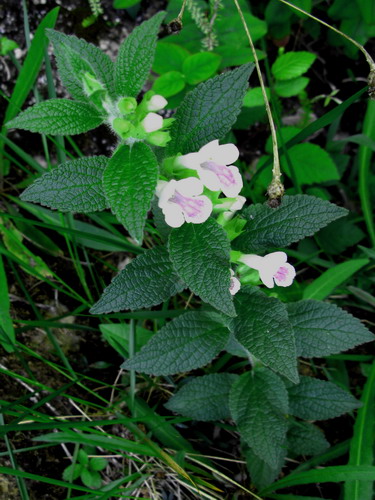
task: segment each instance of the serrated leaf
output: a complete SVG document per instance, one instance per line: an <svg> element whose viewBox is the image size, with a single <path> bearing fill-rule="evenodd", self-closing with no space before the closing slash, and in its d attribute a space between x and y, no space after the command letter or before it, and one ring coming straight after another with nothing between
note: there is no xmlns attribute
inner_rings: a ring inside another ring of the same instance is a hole
<svg viewBox="0 0 375 500"><path fill-rule="evenodd" d="M155 334L145 346L135 356L124 363L122 368L154 375L170 375L202 367L208 363L223 350L228 340L229 332L219 321L219 316L215 322L211 315L203 312L193 311L180 316L170 322Z"/></svg>
<svg viewBox="0 0 375 500"><path fill-rule="evenodd" d="M298 77L291 79L287 80L283 80L276 82L274 88L277 95L284 98L298 95L301 91L305 89L309 82L309 79L306 77Z"/></svg>
<svg viewBox="0 0 375 500"><path fill-rule="evenodd" d="M333 255L340 254L347 248L358 244L366 235L354 221L348 218L342 218L329 224L327 227L322 229L316 236L320 246L323 248L324 252Z"/></svg>
<svg viewBox="0 0 375 500"><path fill-rule="evenodd" d="M97 47L90 43L73 35L67 35L49 28L47 35L54 47L54 51L57 62L59 75L65 87L75 99L84 100L88 99L83 90L83 86L81 78L81 73L88 71L105 87L111 97L115 97L114 84L114 64L108 56Z"/></svg>
<svg viewBox="0 0 375 500"><path fill-rule="evenodd" d="M340 179L340 175L334 162L329 154L318 145L309 143L303 143L291 147L288 151L288 155L294 171L296 180L299 185L308 185L330 181L336 181ZM292 177L289 165L284 156L281 159L282 170L290 177Z"/></svg>
<svg viewBox="0 0 375 500"><path fill-rule="evenodd" d="M288 389L289 394L290 414L306 420L324 420L337 417L345 413L361 406L361 403L349 393L330 382L314 378L303 376L298 385L293 386Z"/></svg>
<svg viewBox="0 0 375 500"><path fill-rule="evenodd" d="M149 75L150 70L153 63L156 46L158 32L161 24L165 16L165 12L160 12L134 29L121 45L115 65L115 83L118 96L131 96L136 97L141 90Z"/></svg>
<svg viewBox="0 0 375 500"><path fill-rule="evenodd" d="M252 205L243 211L242 214L248 222L244 229L244 233L234 240L234 248L247 253L261 251L276 247L284 247L313 234L334 220L347 215L348 211L329 202L312 196L304 195L296 195L294 196L284 196L281 205L277 208L271 208L265 204Z"/></svg>
<svg viewBox="0 0 375 500"><path fill-rule="evenodd" d="M104 156L96 156L77 159L62 164L58 167L44 174L39 178L20 195L22 200L36 203L65 212L70 212L87 213L105 210L108 206L104 193L102 185L102 181L103 173L109 159Z"/></svg>
<svg viewBox="0 0 375 500"><path fill-rule="evenodd" d="M338 264L335 266L327 270L311 283L306 286L303 293L303 298L308 299L312 299L323 300L333 292L335 288L347 280L358 271L369 263L369 259L352 259Z"/></svg>
<svg viewBox="0 0 375 500"><path fill-rule="evenodd" d="M213 76L220 66L221 58L219 55L212 52L199 52L188 57L184 60L183 65L183 72L186 76L187 83L191 85L195 85L206 80L212 76Z"/></svg>
<svg viewBox="0 0 375 500"><path fill-rule="evenodd" d="M89 311L93 314L100 314L130 309L131 310L151 307L159 304L177 293L181 292L185 287L174 270L167 251L166 247L158 247L146 251L131 262L117 275L109 286L104 290L103 294L99 300Z"/></svg>
<svg viewBox="0 0 375 500"><path fill-rule="evenodd" d="M106 458L98 457L93 457L95 458L91 458L89 462L89 468L94 471L100 471L104 469L107 466L108 462Z"/></svg>
<svg viewBox="0 0 375 500"><path fill-rule="evenodd" d="M77 464L72 464L65 468L62 476L65 481L67 481L71 482L75 480L80 476L83 469L83 465L75 463Z"/></svg>
<svg viewBox="0 0 375 500"><path fill-rule="evenodd" d="M243 374L233 385L230 392L229 405L232 417L235 421L242 437L251 448L255 454L263 460L271 467L276 469L279 463L280 449L284 445L288 425L285 415L288 411L288 395L282 380L275 374L266 369L259 369L253 372Z"/></svg>
<svg viewBox="0 0 375 500"><path fill-rule="evenodd" d="M289 318L295 332L297 355L304 357L320 357L342 352L361 344L375 340L375 336L356 318L347 312L333 304L311 300L305 300L288 304L287 307Z"/></svg>
<svg viewBox="0 0 375 500"><path fill-rule="evenodd" d="M198 151L200 147L215 139L221 139L229 131L241 109L243 97L248 86L248 80L253 68L253 64L246 64L232 71L226 72L198 85L194 90L186 95L174 116L175 120L170 131L172 139L168 145L167 152L171 156L178 153L186 154L192 152Z"/></svg>
<svg viewBox="0 0 375 500"><path fill-rule="evenodd" d="M285 376L294 383L298 382L295 341L292 327L288 319L286 308L278 299L269 297L254 287L243 287L235 297L235 302L237 317L233 319L231 328L238 342L263 363L270 368Z"/></svg>
<svg viewBox="0 0 375 500"><path fill-rule="evenodd" d="M100 113L92 106L86 103L64 99L52 99L38 103L23 111L15 118L6 124L7 128L16 128L45 134L60 135L72 135L79 134L98 127L104 120Z"/></svg>
<svg viewBox="0 0 375 500"><path fill-rule="evenodd" d="M98 472L89 470L90 469L83 469L81 475L81 479L83 484L88 487L94 489L100 488L102 482L100 474Z"/></svg>
<svg viewBox="0 0 375 500"><path fill-rule="evenodd" d="M305 73L313 63L316 59L316 55L312 53L304 51L297 52L290 52L280 55L270 69L274 77L278 80L286 80L298 77Z"/></svg>
<svg viewBox="0 0 375 500"><path fill-rule="evenodd" d="M323 432L319 428L312 424L305 422L293 422L288 432L287 436L288 448L294 456L305 455L312 455L312 456L320 454L327 450L330 446L329 442L326 439Z"/></svg>
<svg viewBox="0 0 375 500"><path fill-rule="evenodd" d="M169 251L171 260L176 271L181 278L196 295L219 310L230 316L235 316L235 310L233 304L233 298L229 291L230 283L230 244L225 231L214 219L211 218L201 224L188 223L172 231L169 237Z"/></svg>
<svg viewBox="0 0 375 500"><path fill-rule="evenodd" d="M129 232L132 237L140 242L143 238L143 232L147 214L150 209L152 199L154 195L158 177L158 163L154 154L148 146L142 142L136 142L131 146L125 145L121 145L109 161L103 177L103 185L106 196L112 211Z"/></svg>
<svg viewBox="0 0 375 500"><path fill-rule="evenodd" d="M218 420L230 417L229 405L229 394L231 386L238 377L237 375L226 373L219 373L217 374L211 374L195 378L183 385L164 406L170 410L190 418L202 421Z"/></svg>
<svg viewBox="0 0 375 500"><path fill-rule="evenodd" d="M244 453L248 470L250 475L251 482L259 489L266 487L274 481L279 475L285 461L286 449L286 445L278 447L278 454L277 467L273 468L255 454L251 448L244 449Z"/></svg>

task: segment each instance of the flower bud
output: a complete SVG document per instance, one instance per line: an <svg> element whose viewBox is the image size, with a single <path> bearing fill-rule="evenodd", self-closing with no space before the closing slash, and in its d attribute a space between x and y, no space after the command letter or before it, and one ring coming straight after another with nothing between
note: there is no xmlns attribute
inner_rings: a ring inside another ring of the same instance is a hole
<svg viewBox="0 0 375 500"><path fill-rule="evenodd" d="M112 123L112 126L115 131L119 136L123 138L127 137L127 136L130 131L132 127L132 124L128 121L122 118L115 118Z"/></svg>
<svg viewBox="0 0 375 500"><path fill-rule="evenodd" d="M137 106L137 102L135 98L133 97L125 97L121 99L120 99L117 105L118 108L121 113L125 115L128 114L132 113L136 110Z"/></svg>
<svg viewBox="0 0 375 500"><path fill-rule="evenodd" d="M147 137L147 141L152 144L158 146L165 147L168 142L169 142L171 138L169 132L159 130L149 134Z"/></svg>
<svg viewBox="0 0 375 500"><path fill-rule="evenodd" d="M84 90L87 96L91 96L94 93L99 90L104 90L104 88L102 84L90 73L86 72L81 75L81 79L83 84Z"/></svg>
<svg viewBox="0 0 375 500"><path fill-rule="evenodd" d="M148 113L141 123L144 129L147 133L155 132L163 127L163 118L159 115L155 113L151 112L152 113Z"/></svg>
<svg viewBox="0 0 375 500"><path fill-rule="evenodd" d="M147 110L150 111L158 111L162 109L166 106L168 102L167 101L163 96L159 95L153 95L147 104Z"/></svg>

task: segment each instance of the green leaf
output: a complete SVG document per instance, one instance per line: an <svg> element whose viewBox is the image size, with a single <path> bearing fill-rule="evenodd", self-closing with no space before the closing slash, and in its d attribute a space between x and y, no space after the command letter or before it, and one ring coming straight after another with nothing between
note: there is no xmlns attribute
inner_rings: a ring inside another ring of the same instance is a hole
<svg viewBox="0 0 375 500"><path fill-rule="evenodd" d="M171 260L177 273L190 289L204 301L230 316L235 316L235 310L233 304L233 298L229 291L230 283L230 244L225 231L214 219L210 218L202 224L187 223L172 231L169 237L169 251Z"/></svg>
<svg viewBox="0 0 375 500"><path fill-rule="evenodd" d="M172 139L168 145L167 152L171 156L178 153L184 154L196 151L202 146L215 139L221 139L229 131L241 109L242 101L248 85L248 80L253 68L253 64L248 64L217 76L200 84L184 98L175 115L175 121L171 128L171 135Z"/></svg>
<svg viewBox="0 0 375 500"><path fill-rule="evenodd" d="M271 68L271 71L276 80L286 80L298 77L307 71L316 59L316 55L309 52L301 51L299 52L290 52L283 54L277 58Z"/></svg>
<svg viewBox="0 0 375 500"><path fill-rule="evenodd" d="M313 300L305 300L288 304L287 307L289 318L295 333L297 352L297 356L308 357L321 357L342 352L364 343L374 340L375 336L356 318L344 310L333 304L321 302Z"/></svg>
<svg viewBox="0 0 375 500"><path fill-rule="evenodd" d="M38 103L22 112L15 118L5 125L9 128L17 128L34 132L57 135L70 135L79 134L98 127L104 120L98 111L92 106L83 102L72 101L67 99L50 99L50 100Z"/></svg>
<svg viewBox="0 0 375 500"><path fill-rule="evenodd" d="M206 80L215 74L219 67L220 66L221 58L219 55L211 52L199 52L201 53L194 54L186 58L183 63L183 73L185 73L187 82L191 85L195 85Z"/></svg>
<svg viewBox="0 0 375 500"><path fill-rule="evenodd" d="M271 208L266 204L258 204L252 205L243 211L242 214L248 222L244 229L244 233L234 240L235 248L246 253L262 251L275 247L284 247L313 234L334 220L344 216L348 213L346 209L339 207L324 200L309 195L296 195L294 196L284 196L281 205L277 208Z"/></svg>
<svg viewBox="0 0 375 500"><path fill-rule="evenodd" d="M294 146L288 150L289 159L294 169L296 180L299 185L307 185L329 181L336 181L340 179L340 175L334 162L329 154L318 145L309 143L303 143ZM284 156L281 159L282 170L290 177L292 177L289 165Z"/></svg>
<svg viewBox="0 0 375 500"><path fill-rule="evenodd" d="M117 9L126 9L140 3L141 0L114 0L113 5L114 8Z"/></svg>
<svg viewBox="0 0 375 500"><path fill-rule="evenodd" d="M156 93L161 95L167 98L172 96L178 93L185 88L185 76L181 73L177 71L170 71L157 78L155 81L152 88Z"/></svg>
<svg viewBox="0 0 375 500"><path fill-rule="evenodd" d="M231 328L237 340L252 354L268 367L285 376L294 383L298 382L295 341L292 327L288 319L286 308L278 299L269 297L255 287L243 287L235 297L237 316L232 322Z"/></svg>
<svg viewBox="0 0 375 500"><path fill-rule="evenodd" d="M168 43L159 41L156 46L155 59L152 67L153 71L159 74L163 74L171 71L171 70L175 71L182 72L183 62L190 54L187 50L180 46L172 43Z"/></svg>
<svg viewBox="0 0 375 500"><path fill-rule="evenodd" d="M103 185L106 196L112 211L120 221L127 229L132 237L139 242L143 240L143 232L147 214L151 206L151 201L155 192L158 176L158 163L154 154L146 144L142 142L136 142L131 146L125 145L121 145L109 161L103 177Z"/></svg>
<svg viewBox="0 0 375 500"><path fill-rule="evenodd" d="M83 466L87 466L89 462L89 460L88 455L84 449L80 449L78 452L78 460Z"/></svg>
<svg viewBox="0 0 375 500"><path fill-rule="evenodd" d="M238 48L242 46L248 46L248 42L241 19L236 11L232 14L227 14L227 10L225 10L226 15L220 15L215 23L215 28L217 32L220 45L227 46L232 46L233 53ZM253 42L255 42L263 37L267 32L267 26L266 22L254 16L247 12L245 12L244 17L251 34Z"/></svg>
<svg viewBox="0 0 375 500"><path fill-rule="evenodd" d="M99 324L100 331L105 339L119 354L125 358L129 357L129 353L130 325L125 323L107 324ZM135 352L138 352L148 341L154 334L153 332L137 325L136 331L135 348Z"/></svg>
<svg viewBox="0 0 375 500"><path fill-rule="evenodd" d="M372 465L374 460L373 441L373 435L375 423L375 363L373 361L368 379L365 385L361 399L363 406L358 409L356 420L354 425L353 436L350 443L349 460L348 465ZM349 481L345 482L344 497L345 500L373 500L373 481L357 481Z"/></svg>
<svg viewBox="0 0 375 500"><path fill-rule="evenodd" d="M15 333L12 319L10 315L10 301L8 291L7 277L4 266L2 257L0 254L0 289L2 292L0 295L0 343L4 349L8 352L13 352L13 345L15 342Z"/></svg>
<svg viewBox="0 0 375 500"><path fill-rule="evenodd" d="M51 28L55 25L60 8L56 7L46 14L47 15L43 18L34 34L31 44L19 73L8 105L4 117L4 124L16 116L26 99L35 82L45 55L45 49L48 43L45 33L46 28Z"/></svg>
<svg viewBox="0 0 375 500"><path fill-rule="evenodd" d="M136 97L141 90L148 77L154 58L158 32L161 24L165 16L165 12L160 12L134 29L121 45L115 65L115 83L118 96L131 96Z"/></svg>
<svg viewBox="0 0 375 500"><path fill-rule="evenodd" d="M369 259L353 259L339 264L327 270L305 288L303 294L303 298L308 299L324 300L328 296L334 291L336 287L342 284L363 267L369 263Z"/></svg>
<svg viewBox="0 0 375 500"><path fill-rule="evenodd" d="M354 221L348 218L342 218L329 224L327 227L320 230L316 237L320 245L326 253L333 255L341 254L347 248L358 244L366 235Z"/></svg>
<svg viewBox="0 0 375 500"><path fill-rule="evenodd" d="M299 384L288 388L290 407L290 414L306 420L324 420L337 417L343 414L361 406L360 402L347 392L330 382L314 378L302 376Z"/></svg>
<svg viewBox="0 0 375 500"><path fill-rule="evenodd" d="M86 71L92 74L104 87L108 92L111 97L115 97L114 84L114 64L110 58L97 47L73 35L67 35L49 28L47 31L47 36L53 44L60 78L65 87L74 98L80 100L89 100L83 89L82 76Z"/></svg>
<svg viewBox="0 0 375 500"><path fill-rule="evenodd" d="M266 369L257 369L256 371L244 374L234 383L230 392L229 405L232 417L235 421L242 437L250 447L254 453L274 469L278 467L280 456L280 448L284 448L288 423L285 415L288 411L288 395L282 380L275 374Z"/></svg>
<svg viewBox="0 0 375 500"><path fill-rule="evenodd" d="M228 340L229 330L221 324L219 315L214 320L212 314L196 311L192 311L178 317L159 330L141 350L135 356L124 363L121 367L130 370L134 370L148 374L165 376L195 369L203 366L208 363L223 350Z"/></svg>
<svg viewBox="0 0 375 500"><path fill-rule="evenodd" d="M102 186L102 180L104 169L108 162L108 158L104 156L96 156L77 159L62 164L57 168L45 173L23 192L21 196L22 200L36 203L65 212L74 212L83 213L101 211L106 209L108 205Z"/></svg>
<svg viewBox="0 0 375 500"><path fill-rule="evenodd" d="M93 314L100 314L130 309L148 308L159 304L177 293L181 292L185 287L174 270L165 247L158 247L146 251L131 262L119 273L108 287L104 291L100 299L89 311Z"/></svg>
<svg viewBox="0 0 375 500"><path fill-rule="evenodd" d="M297 96L301 91L305 89L309 82L309 79L306 77L298 77L292 79L277 81L274 87L275 92L278 96L286 98L288 97Z"/></svg>
<svg viewBox="0 0 375 500"><path fill-rule="evenodd" d="M263 488L272 483L279 475L285 461L286 448L282 447L278 448L277 467L271 467L263 460L256 455L251 448L245 449L244 453L248 470L250 475L251 482L259 489Z"/></svg>
<svg viewBox="0 0 375 500"><path fill-rule="evenodd" d="M293 422L288 432L287 436L288 448L293 455L293 456L306 455L318 455L327 450L330 446L329 442L326 439L323 432L315 425L305 422Z"/></svg>
<svg viewBox="0 0 375 500"><path fill-rule="evenodd" d="M108 462L106 458L98 457L93 457L95 458L91 458L89 462L89 468L94 471L100 471L106 468Z"/></svg>
<svg viewBox="0 0 375 500"><path fill-rule="evenodd" d="M100 487L102 483L101 477L99 473L95 471L91 471L87 469L83 469L81 475L81 479L84 485L90 488L96 489L100 488Z"/></svg>
<svg viewBox="0 0 375 500"><path fill-rule="evenodd" d="M75 463L77 464L73 464L69 465L65 470L64 468L63 474L62 476L65 481L67 481L71 482L75 480L80 476L83 469L83 465Z"/></svg>
<svg viewBox="0 0 375 500"><path fill-rule="evenodd" d="M375 480L375 467L371 466L333 466L302 472L290 474L286 477L281 479L258 493L262 496L272 491L297 485L306 484L311 484L331 482L337 483L337 482L361 480L362 481L371 481Z"/></svg>
<svg viewBox="0 0 375 500"><path fill-rule="evenodd" d="M205 421L225 419L230 417L229 404L229 394L231 386L238 377L237 375L226 373L217 373L194 378L182 386L177 392L164 406L168 409L182 415L196 420Z"/></svg>

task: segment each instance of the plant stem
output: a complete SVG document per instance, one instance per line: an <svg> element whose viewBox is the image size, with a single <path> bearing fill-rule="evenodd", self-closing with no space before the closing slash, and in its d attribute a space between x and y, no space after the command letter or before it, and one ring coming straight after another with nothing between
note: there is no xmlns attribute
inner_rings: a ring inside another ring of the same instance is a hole
<svg viewBox="0 0 375 500"><path fill-rule="evenodd" d="M271 199L280 199L285 191L281 181L281 175L276 130L271 109L264 84L258 59L254 45L247 24L240 6L239 5L238 0L234 0L237 9L247 36L253 55L256 69L265 105L267 115L270 127L273 153L273 167L272 171L273 179L268 189L268 194Z"/></svg>
<svg viewBox="0 0 375 500"><path fill-rule="evenodd" d="M345 38L350 42L356 46L364 55L370 67L370 73L375 71L375 65L374 61L368 52L364 48L361 44L349 36L338 29L327 23L318 18L293 4L292 4L286 0L278 0L283 3L316 21L320 23L326 27L332 30L341 36Z"/></svg>

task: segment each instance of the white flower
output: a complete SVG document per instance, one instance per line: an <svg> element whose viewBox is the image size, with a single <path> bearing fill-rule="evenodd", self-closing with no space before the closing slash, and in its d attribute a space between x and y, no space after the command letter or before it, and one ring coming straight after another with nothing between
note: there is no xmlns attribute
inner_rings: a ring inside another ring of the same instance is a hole
<svg viewBox="0 0 375 500"><path fill-rule="evenodd" d="M279 252L274 252L262 257L250 254L241 256L239 260L249 267L258 270L261 281L269 288L273 288L275 283L279 286L285 287L291 285L296 274L296 272L293 266L287 262L287 256L285 252L277 251Z"/></svg>
<svg viewBox="0 0 375 500"><path fill-rule="evenodd" d="M218 207L227 209L227 211L223 212L223 215L225 220L229 220L233 217L234 213L242 208L246 201L246 198L240 195L235 198L236 199L230 200L228 200L216 206Z"/></svg>
<svg viewBox="0 0 375 500"><path fill-rule="evenodd" d="M232 143L220 145L218 140L214 140L204 146L197 153L190 153L179 157L178 162L187 168L196 170L200 178L206 187L213 191L222 191L226 197L232 198L237 196L243 187L243 183L241 175L237 167L230 164L238 160L239 152L236 146Z"/></svg>
<svg viewBox="0 0 375 500"><path fill-rule="evenodd" d="M240 290L241 284L238 278L236 277L235 276L233 271L231 268L230 273L231 271L230 285L229 290L232 296L233 295L234 295Z"/></svg>
<svg viewBox="0 0 375 500"><path fill-rule="evenodd" d="M197 224L205 222L211 214L213 207L211 200L206 195L199 196L203 191L204 186L198 178L190 177L179 181L173 180L168 182L159 180L156 193L159 198L158 206L162 209L167 224L172 227L178 228L185 222L189 222Z"/></svg>
<svg viewBox="0 0 375 500"><path fill-rule="evenodd" d="M163 96L159 95L153 95L147 104L147 110L150 111L158 111L164 108L168 103L168 102Z"/></svg>
<svg viewBox="0 0 375 500"><path fill-rule="evenodd" d="M152 113L148 113L141 123L144 129L147 133L150 133L159 130L163 125L163 118L159 115L155 113L151 112Z"/></svg>

